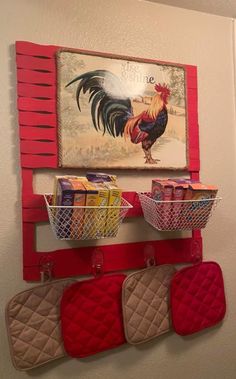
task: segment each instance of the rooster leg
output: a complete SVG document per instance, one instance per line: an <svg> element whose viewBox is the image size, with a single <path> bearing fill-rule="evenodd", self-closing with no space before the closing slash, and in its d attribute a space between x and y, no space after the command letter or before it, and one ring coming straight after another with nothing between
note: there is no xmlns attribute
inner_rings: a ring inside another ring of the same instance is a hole
<svg viewBox="0 0 236 379"><path fill-rule="evenodd" d="M142 148L144 149L143 150L145 154L145 163L152 164L154 164L158 162L160 160L156 159L153 159L151 153L151 148L147 149Z"/></svg>

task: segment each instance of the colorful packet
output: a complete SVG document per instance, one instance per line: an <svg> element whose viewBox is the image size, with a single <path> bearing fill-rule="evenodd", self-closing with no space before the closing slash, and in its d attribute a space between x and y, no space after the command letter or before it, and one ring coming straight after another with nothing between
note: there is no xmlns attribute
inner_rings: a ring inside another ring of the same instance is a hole
<svg viewBox="0 0 236 379"><path fill-rule="evenodd" d="M114 175L104 173L88 172L86 175L87 179L91 182L95 183L112 182L116 183L116 181L117 177Z"/></svg>
<svg viewBox="0 0 236 379"><path fill-rule="evenodd" d="M68 178L58 178L57 195L57 201L56 201L58 208L55 215L56 219L56 233L59 238L64 239L70 238L71 233L70 231L72 211L72 207L74 202L74 192L71 184ZM67 207L69 208L59 208L63 206Z"/></svg>
<svg viewBox="0 0 236 379"><path fill-rule="evenodd" d="M74 197L73 206L79 206L82 208L74 208L72 212L71 221L71 238L74 239L80 239L83 233L84 215L84 211L85 211L84 207L86 204L86 190L82 182L78 179L69 179L72 185L72 187L74 191Z"/></svg>
<svg viewBox="0 0 236 379"><path fill-rule="evenodd" d="M106 230L106 234L105 232L106 237L113 237L117 235L119 224L120 210L119 208L117 209L108 209L107 215ZM114 206L119 207L121 206L122 198L122 190L114 183L109 182L111 183L105 183L105 186L108 188L109 192L109 200L108 204L110 208Z"/></svg>
<svg viewBox="0 0 236 379"><path fill-rule="evenodd" d="M84 220L84 225L83 236L87 239L96 239L97 237L96 213L97 211L96 207L98 206L98 190L97 190L95 185L92 183L88 181L89 182L84 182L83 184L86 190L86 206L90 206L95 208L94 209L90 208L85 209Z"/></svg>
<svg viewBox="0 0 236 379"><path fill-rule="evenodd" d="M100 207L107 207L109 203L109 190L104 183L93 183L98 192L97 206ZM97 226L96 224L97 230L97 237L102 237L106 234L106 229L107 209L101 209L97 208L96 212Z"/></svg>
<svg viewBox="0 0 236 379"><path fill-rule="evenodd" d="M190 204L188 214L186 214L187 219L190 224L194 224L198 225L198 228L203 228L205 227L213 205L213 201L208 201L215 198L218 190L217 187L210 185L206 185L199 183L194 183L196 184L191 184L187 190L185 199L193 201ZM197 201L201 199L203 201ZM190 229L194 229L191 226Z"/></svg>

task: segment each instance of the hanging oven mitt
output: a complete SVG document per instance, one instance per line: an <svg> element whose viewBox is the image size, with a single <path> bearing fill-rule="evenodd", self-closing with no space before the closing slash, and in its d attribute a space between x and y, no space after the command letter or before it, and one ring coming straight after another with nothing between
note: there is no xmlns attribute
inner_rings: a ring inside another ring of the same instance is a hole
<svg viewBox="0 0 236 379"><path fill-rule="evenodd" d="M22 292L13 297L6 306L6 324L12 361L16 369L21 370L29 370L66 355L63 346L63 342L61 337L60 322L60 302L63 291L66 287L75 281L67 279L47 283Z"/></svg>
<svg viewBox="0 0 236 379"><path fill-rule="evenodd" d="M172 280L171 287L171 305L172 321L173 327L176 333L182 335L188 335L197 332L214 325L221 321L224 317L226 309L226 305L222 272L220 266L214 262L204 262L190 267L184 268L176 273Z"/></svg>
<svg viewBox="0 0 236 379"><path fill-rule="evenodd" d="M128 342L133 345L148 341L170 330L169 303L169 289L171 279L176 271L173 265L161 265L159 266L155 266L133 273L127 277L123 284L122 297L123 316L125 335Z"/></svg>
<svg viewBox="0 0 236 379"><path fill-rule="evenodd" d="M121 273L116 275L104 276L88 280L78 282L72 285L64 292L61 302L61 320L62 334L64 343L64 347L67 353L72 357L84 357L98 353L105 350L114 348L125 343L125 338L123 328L121 298L122 284L126 276Z"/></svg>

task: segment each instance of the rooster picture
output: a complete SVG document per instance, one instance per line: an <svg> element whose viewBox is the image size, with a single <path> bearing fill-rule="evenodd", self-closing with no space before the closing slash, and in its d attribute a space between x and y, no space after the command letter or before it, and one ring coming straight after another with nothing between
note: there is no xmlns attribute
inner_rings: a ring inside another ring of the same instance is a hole
<svg viewBox="0 0 236 379"><path fill-rule="evenodd" d="M166 84L155 84L154 88L155 94L150 99L148 107L138 115L134 115L130 96L128 98L123 83L116 75L107 70L95 70L87 72L76 77L65 86L67 87L76 82L78 83L76 91L76 99L79 111L81 111L80 101L81 91L85 94L89 93L89 101L91 105L91 114L93 125L97 132L107 133L115 138L120 137L129 138L133 144L137 144L141 143L146 164L156 164L159 159L154 159L151 153L151 149L159 137L164 134L168 121L168 113L167 108L168 98L170 95L170 91Z"/></svg>

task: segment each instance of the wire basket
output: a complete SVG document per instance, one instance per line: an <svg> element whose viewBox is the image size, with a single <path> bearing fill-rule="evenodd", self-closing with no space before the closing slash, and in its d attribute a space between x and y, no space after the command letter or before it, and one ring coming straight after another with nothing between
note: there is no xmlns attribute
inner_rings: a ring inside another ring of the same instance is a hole
<svg viewBox="0 0 236 379"><path fill-rule="evenodd" d="M130 208L132 208L132 205L122 198L121 206L102 206L98 207L94 206L52 206L52 200L53 196L50 194L45 194L44 196L47 208L49 219L53 232L57 239L64 240L85 240L98 239L110 237L114 237L117 235L119 227Z"/></svg>
<svg viewBox="0 0 236 379"><path fill-rule="evenodd" d="M138 193L144 215L145 220L155 228L160 231L187 230L201 229L205 227L216 206L221 199L219 197L211 199L194 200L172 201L157 201L152 198L150 193Z"/></svg>

